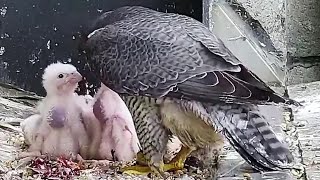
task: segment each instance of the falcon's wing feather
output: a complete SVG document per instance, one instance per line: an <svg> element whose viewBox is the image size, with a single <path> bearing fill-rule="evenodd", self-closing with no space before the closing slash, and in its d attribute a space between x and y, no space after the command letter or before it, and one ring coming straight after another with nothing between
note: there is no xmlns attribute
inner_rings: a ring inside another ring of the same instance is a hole
<svg viewBox="0 0 320 180"><path fill-rule="evenodd" d="M104 83L112 88L119 93L127 93L137 95L137 94L144 95L149 94L156 97L164 95L173 87L182 82L196 75L215 70L228 70L233 71L239 69L238 67L226 62L220 57L216 56L216 61L213 61L215 66L204 64L203 60L198 51L201 45L199 42L192 41L189 36L182 36L176 35L177 32L169 30L159 25L154 29L146 30L144 26L140 27L130 28L131 24L130 21L121 21L97 30L89 38L86 45L90 47L89 52L92 61L102 68L95 71L101 71L101 76L105 78ZM153 35L156 31L159 35Z"/></svg>
<svg viewBox="0 0 320 180"><path fill-rule="evenodd" d="M250 148L254 149L255 147L251 145L244 146L245 144L240 142L243 142L238 140L234 139L234 137L238 137L233 135L229 132L224 130L224 134L226 138L227 138L229 142L241 156L242 157L256 169L262 171L271 171L275 169L278 169L278 167L270 163L268 163L268 160L255 151L251 151L255 153L253 154L249 154L245 148L251 147Z"/></svg>
<svg viewBox="0 0 320 180"><path fill-rule="evenodd" d="M195 41L199 41L200 42L213 53L224 58L228 62L237 65L242 63L224 46L221 40L214 35L204 24L194 19L184 15L180 15L172 13L163 13L155 11L154 10L138 6L125 6L114 10L106 12L97 19L90 30L92 31L99 28L112 24L119 21L130 20L131 25L139 25L140 27L143 25L140 21L142 16L144 20L144 23L152 21L157 18L157 22L150 22L153 24L145 24L147 28L152 28L156 25L175 29L177 33L181 32L190 37Z"/></svg>
<svg viewBox="0 0 320 180"><path fill-rule="evenodd" d="M141 7L123 7L108 13L96 23L100 28L91 33L86 43L87 51L94 71L99 72L103 83L119 93L125 93L133 95L143 95L155 97L167 96L186 99L211 102L217 100L231 101L238 102L245 101L264 102L268 101L281 102L286 102L283 98L277 95L258 78L243 66L239 62L217 37L214 36L204 25L197 21L180 15L172 14L165 14Z"/></svg>
<svg viewBox="0 0 320 180"><path fill-rule="evenodd" d="M268 123L266 118L260 113L258 108L251 105L247 106L234 104L232 105L226 105L206 106L207 110L215 117L214 120L223 127L223 131L226 137L234 148L238 151L240 155L257 169L260 170L277 170L285 168L291 168L294 159L287 145L279 140Z"/></svg>

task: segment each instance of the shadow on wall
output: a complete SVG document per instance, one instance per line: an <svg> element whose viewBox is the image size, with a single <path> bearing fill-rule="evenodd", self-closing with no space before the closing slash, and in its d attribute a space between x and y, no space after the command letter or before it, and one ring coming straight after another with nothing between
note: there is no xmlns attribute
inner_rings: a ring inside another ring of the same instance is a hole
<svg viewBox="0 0 320 180"><path fill-rule="evenodd" d="M200 21L202 20L202 2L198 0L95 0L53 0L49 1L37 0L22 1L18 0L2 0L0 6L0 83L10 83L27 90L35 92L40 95L44 95L44 91L41 84L41 77L43 70L48 64L58 61L67 62L75 65L90 83L87 87L92 95L98 83L85 66L83 57L79 56L77 48L79 41L79 33L93 20L103 12L127 5L139 5L165 12L174 12L190 16ZM80 84L80 93L83 94L86 90L86 82Z"/></svg>

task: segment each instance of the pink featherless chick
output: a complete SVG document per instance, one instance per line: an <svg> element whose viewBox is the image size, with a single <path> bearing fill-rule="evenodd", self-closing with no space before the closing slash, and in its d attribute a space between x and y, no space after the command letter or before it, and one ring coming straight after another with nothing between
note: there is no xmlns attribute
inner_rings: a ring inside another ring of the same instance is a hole
<svg viewBox="0 0 320 180"><path fill-rule="evenodd" d="M101 87L98 91L95 96L95 101L93 107L93 112L96 118L100 121L102 129L102 138L98 152L99 152L100 159L104 159L118 161L129 161L133 160L136 156L140 148L139 142L131 115L127 107L121 98L118 94L107 87L101 83Z"/></svg>
<svg viewBox="0 0 320 180"><path fill-rule="evenodd" d="M86 158L88 149L88 138L82 118L82 110L77 101L78 96L73 93L82 79L81 75L73 65L70 64L54 63L48 66L44 71L42 84L48 95L39 103L38 110L42 119L37 129L34 142L32 142L27 152L20 153L20 157L45 155L54 156L64 156L67 158L77 159L80 157Z"/></svg>
<svg viewBox="0 0 320 180"><path fill-rule="evenodd" d="M88 95L79 95L81 96L75 95L79 97L78 99L78 103L82 108L82 115L84 126L85 124L86 129L89 139L88 159L90 160L95 159L99 159L99 155L98 151L101 141L101 125L99 121L95 116L93 113L93 106L94 100L92 96Z"/></svg>

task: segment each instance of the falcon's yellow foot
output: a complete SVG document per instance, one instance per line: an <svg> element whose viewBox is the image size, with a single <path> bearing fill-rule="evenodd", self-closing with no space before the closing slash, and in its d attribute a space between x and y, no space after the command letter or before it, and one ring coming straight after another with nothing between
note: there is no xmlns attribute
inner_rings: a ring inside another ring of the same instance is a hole
<svg viewBox="0 0 320 180"><path fill-rule="evenodd" d="M125 167L121 169L122 173L126 174L135 175L149 175L147 174L152 173L152 171L150 167L149 166L139 165L135 165L133 166Z"/></svg>
<svg viewBox="0 0 320 180"><path fill-rule="evenodd" d="M159 167L153 167L155 166L149 167L148 165L148 161L145 157L142 152L138 152L137 154L136 165L125 167L121 169L122 173L126 174L137 175L147 175L150 173L152 173L158 176L163 176L163 162L161 162Z"/></svg>
<svg viewBox="0 0 320 180"><path fill-rule="evenodd" d="M164 170L165 172L169 171L173 171L182 170L184 168L184 164L186 160L191 153L194 150L184 146L182 146L180 150L176 156L167 164L164 165Z"/></svg>
<svg viewBox="0 0 320 180"><path fill-rule="evenodd" d="M141 165L136 165L122 168L121 170L123 174L138 175L146 175L150 174L150 173L154 175L159 176L165 177L163 169L163 162L160 166L160 167L152 167Z"/></svg>
<svg viewBox="0 0 320 180"><path fill-rule="evenodd" d="M191 153L194 149L191 149L187 147L182 146L181 149L175 157L167 164L161 164L159 168L151 167L147 166L148 162L145 158L143 154L139 152L137 155L137 165L122 168L121 170L124 174L139 175L147 175L150 173L154 173L157 175L164 176L164 172L181 170L184 168L184 164L187 158Z"/></svg>

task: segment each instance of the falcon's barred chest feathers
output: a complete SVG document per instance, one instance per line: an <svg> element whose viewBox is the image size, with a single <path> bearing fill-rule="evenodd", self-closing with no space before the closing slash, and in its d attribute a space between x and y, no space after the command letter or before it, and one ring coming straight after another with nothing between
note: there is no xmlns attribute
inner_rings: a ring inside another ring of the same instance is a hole
<svg viewBox="0 0 320 180"><path fill-rule="evenodd" d="M272 170L286 167L294 160L287 146L278 140L265 118L261 115L255 104L276 103L296 103L292 100L286 99L278 95L241 63L208 28L201 23L187 16L169 13L163 13L139 6L123 7L103 14L95 23L83 46L88 58L88 63L91 69L103 83L121 95L132 114L144 157L146 158L149 166L161 173L168 170L181 169L187 156L194 150L208 146L222 146L224 134L238 152L252 165L259 170ZM170 134L176 135L183 142L183 147L176 157L169 164L163 165L163 156ZM143 167L136 167L127 170L142 171Z"/></svg>

